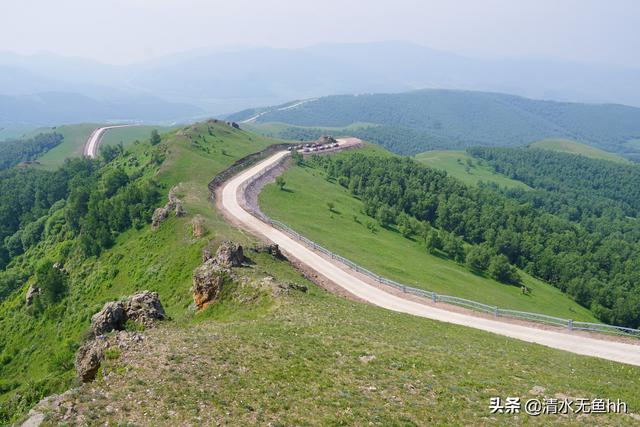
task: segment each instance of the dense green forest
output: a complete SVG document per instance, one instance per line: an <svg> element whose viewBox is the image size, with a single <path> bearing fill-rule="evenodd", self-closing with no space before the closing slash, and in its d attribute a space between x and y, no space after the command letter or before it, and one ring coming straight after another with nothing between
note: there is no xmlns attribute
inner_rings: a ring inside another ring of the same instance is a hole
<svg viewBox="0 0 640 427"><path fill-rule="evenodd" d="M536 192L526 196L537 206L545 206L548 210L563 214L571 219L579 219L591 217L623 218L627 216L636 217L640 212L640 167L632 164L626 165L605 160L593 159L582 156L540 149L522 148L473 147L467 150L472 156L486 160L497 172L525 183L533 188L546 191L545 198L540 198Z"/></svg>
<svg viewBox="0 0 640 427"><path fill-rule="evenodd" d="M64 138L60 133L50 133L40 134L32 138L26 139L17 139L4 141L0 142L0 170L6 169L25 161L30 161L34 160L39 156L55 147L61 143Z"/></svg>
<svg viewBox="0 0 640 427"><path fill-rule="evenodd" d="M549 212L531 203L523 203L489 187L471 187L447 176L445 172L427 168L409 158L383 157L356 153L343 158L319 157L313 158L326 172L329 179L334 179L364 201L366 214L377 219L381 226L394 227L407 236L420 235L429 250L442 250L454 259L486 272L504 282L518 284L518 276L509 264L514 264L531 274L549 282L571 295L576 301L592 310L596 316L605 322L632 327L640 326L640 241L615 231L590 230L580 223ZM471 245L465 250L462 239Z"/></svg>
<svg viewBox="0 0 640 427"><path fill-rule="evenodd" d="M286 110L272 109L247 110L230 116L231 120L242 121L262 112L263 114L256 119L257 123L282 123L306 127L344 127L354 123L368 123L382 125L367 129L366 139L384 146L397 153L411 155L431 149L468 147L478 145L517 146L545 138L558 137L568 138L631 157L639 157L640 152L628 142L640 138L640 109L618 105L596 105L532 100L515 96L494 93L446 90L422 90L398 94L348 95L324 97Z"/></svg>
<svg viewBox="0 0 640 427"><path fill-rule="evenodd" d="M112 161L125 154L120 148L106 146L102 151L104 160L94 160L86 158L69 159L56 171L47 171L31 168L13 168L0 172L0 270L3 270L24 253L42 241L69 241L68 251L77 250L84 256L98 255L102 249L109 247L117 234L131 227L141 227L149 221L154 207L158 203L159 192L151 180L141 178L142 170L135 170L128 173L121 168L111 168L105 159ZM14 269L0 272L0 300L22 284L33 272L31 266L23 271Z"/></svg>

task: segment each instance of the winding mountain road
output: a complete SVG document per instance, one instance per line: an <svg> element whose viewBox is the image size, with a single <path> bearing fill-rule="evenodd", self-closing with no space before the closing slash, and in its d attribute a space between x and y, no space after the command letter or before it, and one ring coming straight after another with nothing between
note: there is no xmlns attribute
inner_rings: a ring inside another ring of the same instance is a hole
<svg viewBox="0 0 640 427"><path fill-rule="evenodd" d="M225 183L218 191L217 203L222 212L233 222L249 232L279 245L286 254L356 297L375 305L391 310L431 319L479 329L484 331L579 354L640 366L640 345L588 337L577 334L537 328L485 318L439 308L433 305L403 298L385 291L366 282L345 267L322 256L285 233L264 222L245 209L242 202L246 186L253 178L279 163L289 152L283 151L275 154L235 176ZM354 141L342 139L338 141L345 145Z"/></svg>
<svg viewBox="0 0 640 427"><path fill-rule="evenodd" d="M91 134L85 143L83 152L84 156L92 158L96 158L98 152L99 146L104 135L109 129L121 128L135 126L135 125L128 124L126 125L119 125L107 126L95 129Z"/></svg>

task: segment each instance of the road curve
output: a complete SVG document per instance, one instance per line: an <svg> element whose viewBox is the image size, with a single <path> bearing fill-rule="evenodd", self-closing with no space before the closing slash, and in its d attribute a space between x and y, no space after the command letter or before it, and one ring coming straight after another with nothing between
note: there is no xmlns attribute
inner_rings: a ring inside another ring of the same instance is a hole
<svg viewBox="0 0 640 427"><path fill-rule="evenodd" d="M499 321L446 310L434 306L405 299L364 282L346 268L325 258L283 232L260 220L242 207L240 193L251 178L275 164L290 153L286 151L279 152L233 177L220 188L218 204L223 213L252 234L265 238L279 245L283 251L300 262L350 293L370 303L387 309L445 322L474 328L513 338L579 354L640 366L640 345L604 340L566 333L529 327L523 325Z"/></svg>
<svg viewBox="0 0 640 427"><path fill-rule="evenodd" d="M95 129L91 134L85 143L83 153L84 156L92 158L96 158L99 146L102 139L105 133L110 129L127 127L136 126L128 124L126 125L119 125L107 126Z"/></svg>

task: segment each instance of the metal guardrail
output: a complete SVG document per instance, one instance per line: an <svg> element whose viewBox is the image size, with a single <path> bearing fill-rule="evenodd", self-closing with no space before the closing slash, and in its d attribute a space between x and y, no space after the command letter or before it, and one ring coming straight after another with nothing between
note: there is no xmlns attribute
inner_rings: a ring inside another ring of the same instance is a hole
<svg viewBox="0 0 640 427"><path fill-rule="evenodd" d="M300 234L286 225L270 218L260 211L252 210L252 214L261 220L284 232L315 250L324 254L357 272L365 275L377 282L400 291L406 293L429 299L434 303L443 302L491 314L497 317L511 318L556 326L564 327L570 330L580 330L629 337L640 338L640 330L612 325L575 321L542 314L505 309L458 297L438 294L436 292L416 288L385 278L366 269L346 258L332 252L313 241ZM247 187L264 176L270 173L273 168L280 164L276 163L253 177L246 183Z"/></svg>

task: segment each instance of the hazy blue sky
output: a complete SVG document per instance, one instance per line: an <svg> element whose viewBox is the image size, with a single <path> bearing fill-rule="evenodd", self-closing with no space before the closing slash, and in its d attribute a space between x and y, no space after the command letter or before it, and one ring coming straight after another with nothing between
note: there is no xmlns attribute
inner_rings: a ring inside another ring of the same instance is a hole
<svg viewBox="0 0 640 427"><path fill-rule="evenodd" d="M478 55L498 55L544 57L628 65L640 68L640 0L396 0L390 1L368 0L105 0L11 0L3 2L0 30L0 49L23 53L49 51L66 55L90 57L111 63L129 62L196 48L223 46L254 46L297 47L326 42L357 42L391 40L411 41L439 49Z"/></svg>

